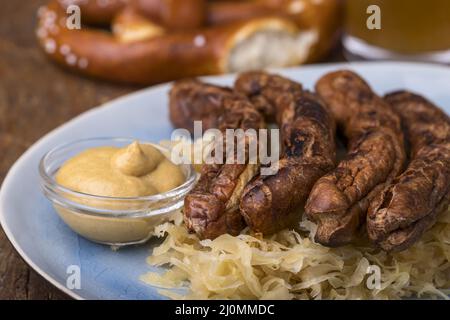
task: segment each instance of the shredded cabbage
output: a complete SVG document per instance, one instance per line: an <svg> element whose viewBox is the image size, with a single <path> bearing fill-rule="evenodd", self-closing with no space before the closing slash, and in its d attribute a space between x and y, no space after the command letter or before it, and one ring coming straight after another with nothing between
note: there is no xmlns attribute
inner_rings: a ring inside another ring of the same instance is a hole
<svg viewBox="0 0 450 320"><path fill-rule="evenodd" d="M148 263L152 266L169 266L163 274L150 272L140 277L145 283L162 288L158 292L172 299L394 299L419 297L449 299L450 290L450 210L441 216L435 226L424 234L420 240L408 250L399 253L389 254L375 249L366 244L336 248L328 248L314 242L315 224L302 220L299 231L285 230L267 238L252 235L246 230L239 236L222 235L214 240L200 240L194 235L187 232L181 220L160 225L154 232L160 237L167 235L163 243L154 249L152 255L148 257ZM187 288L187 294L181 294L172 288ZM380 281L376 283L377 267L380 272Z"/></svg>

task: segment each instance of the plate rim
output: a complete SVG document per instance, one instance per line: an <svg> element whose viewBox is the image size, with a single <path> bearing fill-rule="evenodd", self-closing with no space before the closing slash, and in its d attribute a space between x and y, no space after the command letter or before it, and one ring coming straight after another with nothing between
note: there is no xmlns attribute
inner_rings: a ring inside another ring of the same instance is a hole
<svg viewBox="0 0 450 320"><path fill-rule="evenodd" d="M55 279L35 263L24 251L18 243L6 220L6 215L3 211L3 207L5 202L4 188L15 175L15 173L18 169L20 164L26 160L29 155L50 137L57 135L64 128L86 117L89 117L91 113L95 113L102 109L107 108L111 105L119 103L123 100L126 100L142 94L147 91L157 90L170 85L173 81L160 84L139 89L133 92L118 97L85 111L54 128L39 138L27 149L22 153L9 169L6 174L0 188L0 225L10 243L22 259L35 271L47 281L68 296L77 300L85 300L87 299L66 287ZM362 67L369 65L400 66L422 67L423 68L440 70L445 69L450 73L450 67L443 65L429 63L400 61L356 61L358 62L346 61L348 62L326 63L320 63L286 68L266 69L270 72L282 72L298 70L299 72L304 69L313 69L318 67L333 68L349 68L361 66ZM232 78L236 76L236 73L199 77L198 78L210 81L215 79Z"/></svg>

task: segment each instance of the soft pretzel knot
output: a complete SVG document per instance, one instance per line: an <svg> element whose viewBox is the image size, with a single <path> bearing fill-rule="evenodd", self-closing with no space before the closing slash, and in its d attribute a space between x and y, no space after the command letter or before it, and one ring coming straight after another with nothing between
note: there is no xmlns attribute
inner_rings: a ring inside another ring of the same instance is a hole
<svg viewBox="0 0 450 320"><path fill-rule="evenodd" d="M294 65L316 60L329 49L337 29L339 0L250 0L246 1L168 0L53 0L39 9L37 35L40 44L48 56L57 63L71 70L96 78L123 83L152 84L188 77ZM73 8L79 8L82 28L75 28L69 24L77 13Z"/></svg>

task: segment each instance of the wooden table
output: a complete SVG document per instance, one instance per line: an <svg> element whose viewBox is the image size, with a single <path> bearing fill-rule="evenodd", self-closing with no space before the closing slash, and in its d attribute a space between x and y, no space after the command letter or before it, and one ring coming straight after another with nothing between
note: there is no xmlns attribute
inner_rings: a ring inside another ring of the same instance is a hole
<svg viewBox="0 0 450 320"><path fill-rule="evenodd" d="M138 88L108 84L87 79L66 72L49 62L37 47L34 30L36 22L36 12L39 6L47 2L47 0L35 0L19 1L1 0L0 21L0 148L2 152L0 158L0 183L2 182L9 168L24 151L44 134L84 111L121 95L131 92ZM0 299L67 299L68 297L50 284L26 264L14 249L0 227ZM342 60L341 50L337 49L327 61Z"/></svg>
<svg viewBox="0 0 450 320"><path fill-rule="evenodd" d="M19 1L1 0L0 19L0 147L2 151L0 158L0 183L12 164L29 146L46 133L85 110L132 91L137 88L118 86L92 81L63 71L48 61L38 48L35 38L34 28L36 21L36 10L47 0L35 0ZM0 299L64 299L68 297L51 285L28 266L16 252L0 227Z"/></svg>

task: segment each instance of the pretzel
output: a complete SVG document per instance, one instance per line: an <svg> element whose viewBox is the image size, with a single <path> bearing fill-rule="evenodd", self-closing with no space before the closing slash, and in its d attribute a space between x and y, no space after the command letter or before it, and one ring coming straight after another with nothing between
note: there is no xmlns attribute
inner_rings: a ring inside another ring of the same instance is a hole
<svg viewBox="0 0 450 320"><path fill-rule="evenodd" d="M336 0L330 0L314 5L312 0L283 0L283 6L273 0L247 1L243 3L208 2L203 0L53 0L38 11L37 36L40 44L49 58L68 69L88 76L111 81L146 85L188 77L270 67L278 67L303 63L318 56L317 48L330 43L328 31L337 19L329 20L323 19L336 10ZM67 27L68 15L65 9L74 4L81 8L82 29L71 29ZM237 10L244 5L248 8L263 8L243 17L230 15L231 9ZM301 7L301 14L292 14L293 3L297 3L297 11ZM309 19L308 15L321 17L317 19ZM110 27L111 32L106 31L104 27ZM104 29L91 28L100 26ZM318 10L323 7L328 10Z"/></svg>
<svg viewBox="0 0 450 320"><path fill-rule="evenodd" d="M270 16L276 13L295 22L300 29L317 30L318 41L312 46L308 57L305 62L314 62L324 57L336 41L338 37L342 18L340 14L340 9L341 1L336 0L251 0L249 1L214 1L210 3L207 12L207 22L210 24L222 24L238 20L244 20L256 17Z"/></svg>

